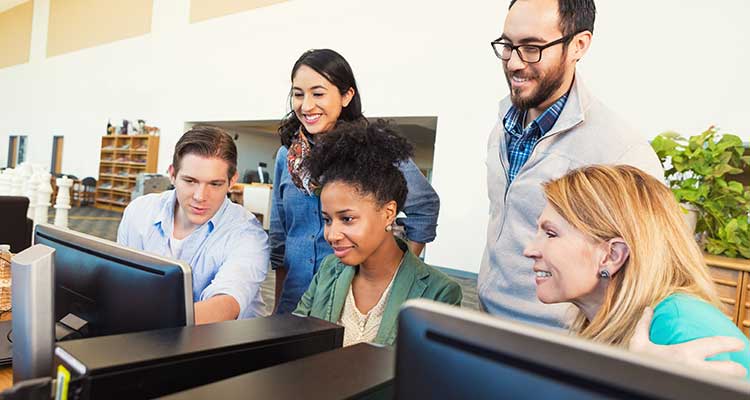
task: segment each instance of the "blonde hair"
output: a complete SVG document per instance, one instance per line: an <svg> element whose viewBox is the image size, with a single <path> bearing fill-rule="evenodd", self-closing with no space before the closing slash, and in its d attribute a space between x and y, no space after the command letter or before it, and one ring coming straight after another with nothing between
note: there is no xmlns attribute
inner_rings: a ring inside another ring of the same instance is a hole
<svg viewBox="0 0 750 400"><path fill-rule="evenodd" d="M573 170L562 177L543 184L546 201L571 225L597 242L622 237L629 249L629 257L617 273L612 276L603 303L591 322L579 311L570 329L579 336L603 343L622 346L627 345L646 306L654 307L669 295L676 293L690 294L721 308L721 304L704 262L702 253L684 221L682 211L668 188L655 178L632 166L619 165L615 166L594 165Z"/></svg>

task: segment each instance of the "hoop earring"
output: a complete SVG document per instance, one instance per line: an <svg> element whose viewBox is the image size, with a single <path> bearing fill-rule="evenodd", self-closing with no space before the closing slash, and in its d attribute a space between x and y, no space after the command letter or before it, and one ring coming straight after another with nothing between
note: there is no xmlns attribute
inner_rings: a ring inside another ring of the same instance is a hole
<svg viewBox="0 0 750 400"><path fill-rule="evenodd" d="M610 275L609 271L605 268L599 272L599 277L602 279L610 279Z"/></svg>

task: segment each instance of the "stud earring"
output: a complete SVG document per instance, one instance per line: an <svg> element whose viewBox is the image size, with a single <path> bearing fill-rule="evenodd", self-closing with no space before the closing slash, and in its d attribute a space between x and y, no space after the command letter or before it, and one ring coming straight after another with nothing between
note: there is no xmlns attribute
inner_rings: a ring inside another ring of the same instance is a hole
<svg viewBox="0 0 750 400"><path fill-rule="evenodd" d="M388 225L385 227L385 231L387 232L391 232L392 230L392 225Z"/></svg>
<svg viewBox="0 0 750 400"><path fill-rule="evenodd" d="M602 279L610 279L610 275L609 271L605 268L599 272L599 277Z"/></svg>

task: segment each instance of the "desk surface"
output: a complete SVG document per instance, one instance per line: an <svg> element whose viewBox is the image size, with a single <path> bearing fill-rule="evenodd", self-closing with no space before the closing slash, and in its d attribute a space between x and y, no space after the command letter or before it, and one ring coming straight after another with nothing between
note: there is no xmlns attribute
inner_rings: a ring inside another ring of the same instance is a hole
<svg viewBox="0 0 750 400"><path fill-rule="evenodd" d="M12 387L13 383L13 374L12 367L5 367L0 369L0 392L8 388ZM0 321L4 321L11 320L12 313L8 312L3 314L0 317Z"/></svg>
<svg viewBox="0 0 750 400"><path fill-rule="evenodd" d="M381 348L369 344L361 343L355 345L321 353L194 388L164 397L165 400L188 400L216 398L225 400L246 399L250 395L254 398L264 399L289 400L304 398L310 400L321 400L373 396L370 398L392 398L393 384L395 373L395 351L391 348Z"/></svg>

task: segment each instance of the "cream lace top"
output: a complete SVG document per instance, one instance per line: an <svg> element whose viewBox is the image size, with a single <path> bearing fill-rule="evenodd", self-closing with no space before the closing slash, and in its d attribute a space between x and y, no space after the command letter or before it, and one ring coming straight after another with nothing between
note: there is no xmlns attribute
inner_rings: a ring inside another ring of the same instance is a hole
<svg viewBox="0 0 750 400"><path fill-rule="evenodd" d="M398 271L398 268L391 281L384 291L376 305L367 314L362 314L357 308L353 294L351 285L350 285L345 303L340 318L336 323L345 327L344 333L343 346L348 346L363 342L372 342L377 335L386 306L390 291Z"/></svg>

